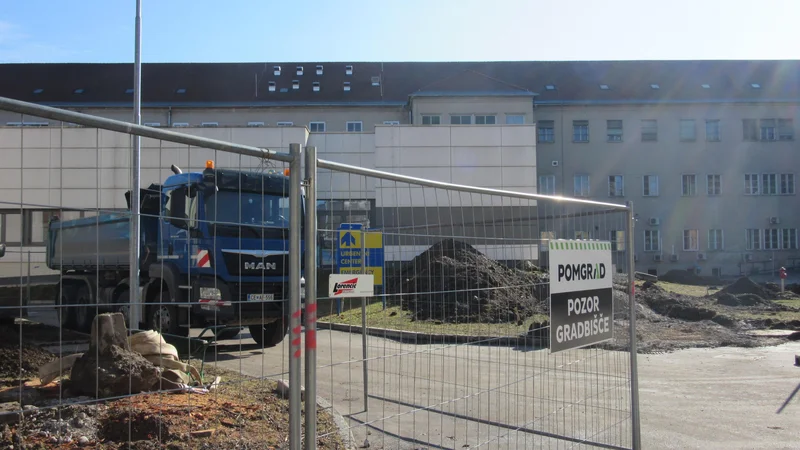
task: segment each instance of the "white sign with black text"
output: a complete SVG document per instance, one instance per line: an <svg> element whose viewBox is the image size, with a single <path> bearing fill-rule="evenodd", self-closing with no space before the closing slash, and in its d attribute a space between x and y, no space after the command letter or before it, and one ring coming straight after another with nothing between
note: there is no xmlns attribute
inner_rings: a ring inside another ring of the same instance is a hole
<svg viewBox="0 0 800 450"><path fill-rule="evenodd" d="M549 244L550 302L550 352L555 353L566 350L593 345L613 338L613 301L611 243L607 241L569 240L551 240Z"/></svg>
<svg viewBox="0 0 800 450"><path fill-rule="evenodd" d="M333 298L356 297L370 297L374 295L374 275L350 274L331 274L329 277L329 297Z"/></svg>

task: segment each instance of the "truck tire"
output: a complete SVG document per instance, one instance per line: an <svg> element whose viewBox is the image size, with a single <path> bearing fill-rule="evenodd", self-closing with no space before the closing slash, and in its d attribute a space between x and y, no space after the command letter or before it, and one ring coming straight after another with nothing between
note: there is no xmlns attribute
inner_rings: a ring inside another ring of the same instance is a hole
<svg viewBox="0 0 800 450"><path fill-rule="evenodd" d="M82 285L78 288L74 298L76 302L73 302L79 306L72 308L75 312L75 328L77 332L90 333L96 310L93 299L90 287L84 283L80 283Z"/></svg>
<svg viewBox="0 0 800 450"><path fill-rule="evenodd" d="M289 325L288 320L283 319L264 325L250 325L249 330L252 337L259 346L263 348L270 348L279 344L283 339L288 331Z"/></svg>
<svg viewBox="0 0 800 450"><path fill-rule="evenodd" d="M169 293L162 291L154 301L159 304L150 305L147 309L147 326L151 329L163 334L168 334L185 337L189 335L190 328L179 326L178 317L179 319L179 309L171 300Z"/></svg>
<svg viewBox="0 0 800 450"><path fill-rule="evenodd" d="M75 329L77 322L75 307L68 306L74 304L75 292L74 287L67 285L63 285L60 293L57 294L58 298L57 305L58 305L57 314L61 328L64 329Z"/></svg>
<svg viewBox="0 0 800 450"><path fill-rule="evenodd" d="M130 290L123 290L119 295L115 301L112 307L112 312L120 312L123 316L126 327L131 328L130 323Z"/></svg>

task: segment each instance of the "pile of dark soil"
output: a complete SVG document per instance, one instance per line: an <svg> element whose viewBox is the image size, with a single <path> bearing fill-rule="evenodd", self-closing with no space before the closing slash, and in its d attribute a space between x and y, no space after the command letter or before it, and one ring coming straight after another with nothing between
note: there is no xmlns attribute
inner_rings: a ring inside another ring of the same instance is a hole
<svg viewBox="0 0 800 450"><path fill-rule="evenodd" d="M478 322L488 323L521 322L536 313L546 312L545 300L549 294L547 275L537 270L524 270L508 267L491 259L464 242L448 239L437 243L408 263L401 271L396 282L388 286L389 294L399 294L402 299L402 307L410 312L415 320L437 320L445 322L473 323Z"/></svg>
<svg viewBox="0 0 800 450"><path fill-rule="evenodd" d="M18 326L12 325L0 325L0 379L9 379L28 378L36 375L40 366L55 359L55 355L37 346L29 344L23 341L20 345L20 335L18 332ZM28 335L24 331L23 336Z"/></svg>
<svg viewBox="0 0 800 450"><path fill-rule="evenodd" d="M741 277L734 282L734 283L727 286L716 293L715 296L719 297L720 295L729 294L736 296L742 294L752 294L762 298L769 298L770 296L768 291L760 285L747 277Z"/></svg>
<svg viewBox="0 0 800 450"><path fill-rule="evenodd" d="M735 307L747 307L760 306L768 308L777 307L777 304L771 301L754 294L743 294L735 295L727 293L716 294L718 304Z"/></svg>
<svg viewBox="0 0 800 450"><path fill-rule="evenodd" d="M706 308L699 304L698 299L682 295L667 292L654 283L646 282L637 296L639 300L645 304L655 312L661 315L672 318L688 321L697 321L710 320L717 315L716 311Z"/></svg>

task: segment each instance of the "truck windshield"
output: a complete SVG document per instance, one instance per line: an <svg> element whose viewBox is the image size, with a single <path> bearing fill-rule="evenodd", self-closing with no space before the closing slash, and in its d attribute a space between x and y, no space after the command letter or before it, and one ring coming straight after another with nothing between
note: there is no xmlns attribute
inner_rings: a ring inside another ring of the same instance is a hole
<svg viewBox="0 0 800 450"><path fill-rule="evenodd" d="M234 236L250 234L260 237L273 234L264 229L286 229L289 225L289 197L273 194L263 194L250 192L228 191L223 190L207 197L205 201L205 220L210 222L214 230L213 234L220 234Z"/></svg>

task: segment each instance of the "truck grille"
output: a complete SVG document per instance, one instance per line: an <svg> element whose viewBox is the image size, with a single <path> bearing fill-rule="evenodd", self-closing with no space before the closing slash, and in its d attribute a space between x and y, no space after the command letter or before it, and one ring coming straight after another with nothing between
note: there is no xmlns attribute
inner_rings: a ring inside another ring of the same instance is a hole
<svg viewBox="0 0 800 450"><path fill-rule="evenodd" d="M223 251L223 256L226 267L230 274L236 276L278 276L283 275L288 262L288 255L284 253L271 255L261 256L243 253L229 252Z"/></svg>

